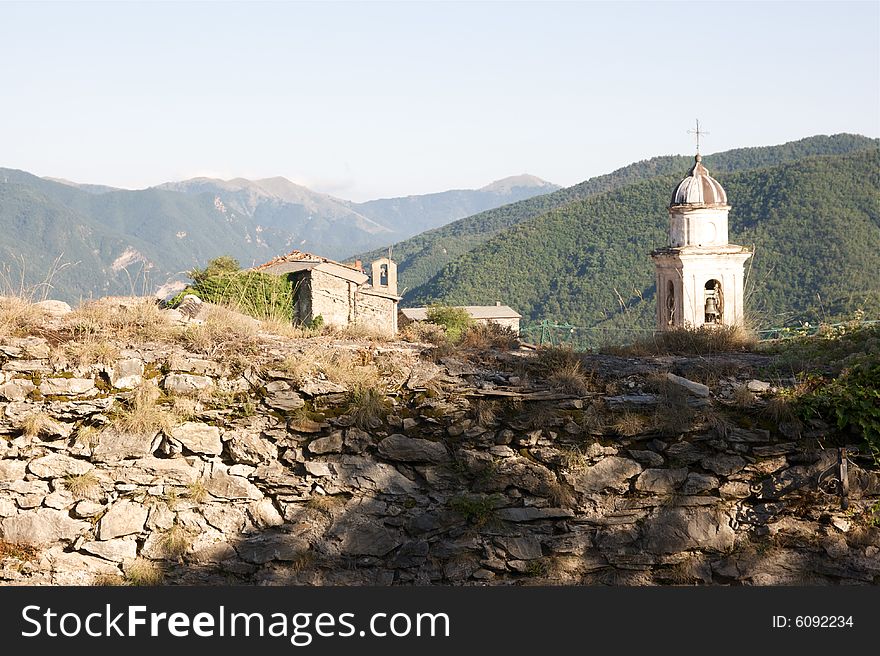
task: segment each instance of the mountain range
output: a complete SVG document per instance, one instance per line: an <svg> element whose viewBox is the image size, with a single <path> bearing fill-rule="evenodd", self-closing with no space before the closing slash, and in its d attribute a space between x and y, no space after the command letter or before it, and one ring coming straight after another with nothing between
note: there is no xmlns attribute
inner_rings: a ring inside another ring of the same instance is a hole
<svg viewBox="0 0 880 656"><path fill-rule="evenodd" d="M514 176L475 190L460 190L356 203L317 192L280 177L257 180L198 178L135 191L40 177L14 169L0 169L0 261L0 291L13 292L37 286L54 298L71 301L112 294L168 292L186 279L185 272L219 255L231 255L248 267L294 249L309 250L334 259L345 259L359 251L386 245L448 222L490 208L557 190L558 186L529 175Z"/></svg>

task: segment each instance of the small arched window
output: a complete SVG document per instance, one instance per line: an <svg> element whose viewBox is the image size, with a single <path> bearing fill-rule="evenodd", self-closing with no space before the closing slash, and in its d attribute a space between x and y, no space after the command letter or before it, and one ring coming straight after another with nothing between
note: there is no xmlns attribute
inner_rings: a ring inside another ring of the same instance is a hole
<svg viewBox="0 0 880 656"><path fill-rule="evenodd" d="M388 285L388 264L381 264L379 272L379 285L387 287Z"/></svg>
<svg viewBox="0 0 880 656"><path fill-rule="evenodd" d="M674 284L672 280L668 280L667 283L666 296L665 301L666 321L667 325L672 326L674 325L675 315L674 317L675 309L675 295Z"/></svg>

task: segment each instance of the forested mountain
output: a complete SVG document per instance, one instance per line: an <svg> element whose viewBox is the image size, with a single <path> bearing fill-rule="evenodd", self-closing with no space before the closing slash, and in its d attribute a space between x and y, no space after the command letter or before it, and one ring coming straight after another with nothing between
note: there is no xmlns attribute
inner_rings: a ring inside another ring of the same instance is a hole
<svg viewBox="0 0 880 656"><path fill-rule="evenodd" d="M474 304L504 301L532 320L546 318L579 326L620 325L649 328L653 325L654 291L653 264L647 253L667 242L669 196L691 163L684 159L675 175L663 175L568 203L494 235L444 267L429 282L410 293L407 300L414 305L431 303ZM760 324L778 326L793 318L811 321L839 318L861 307L873 316L880 316L880 153L874 148L866 151L820 157L807 157L795 162L733 173L723 172L745 162L745 157L727 158L726 167L703 160L712 175L724 186L733 209L730 213L730 242L751 246L756 253L747 266L747 309Z"/></svg>
<svg viewBox="0 0 880 656"><path fill-rule="evenodd" d="M568 188L480 213L416 236L393 246L394 257L398 264L401 288L407 290L407 301L425 295L416 291L444 266L503 230L575 201L661 175L681 175L692 165L692 158L684 156L661 156L629 165L611 173L593 178ZM780 145L737 149L704 156L704 163L713 174L759 168L797 160L808 156L841 154L877 148L880 141L853 134L840 134L831 136L819 135ZM381 252L377 250L359 256L365 260L372 259Z"/></svg>
<svg viewBox="0 0 880 656"><path fill-rule="evenodd" d="M232 255L247 267L296 248L312 251L341 260L360 250L382 245L416 233L423 226L432 227L476 211L556 189L554 185L526 176L503 180L480 190L460 190L359 204L319 194L280 177L255 181L198 179L135 191L42 178L14 169L0 169L0 295L41 283L50 274L56 257L70 265L52 279L52 297L69 301L110 294L148 293L186 278L184 272L222 254Z"/></svg>

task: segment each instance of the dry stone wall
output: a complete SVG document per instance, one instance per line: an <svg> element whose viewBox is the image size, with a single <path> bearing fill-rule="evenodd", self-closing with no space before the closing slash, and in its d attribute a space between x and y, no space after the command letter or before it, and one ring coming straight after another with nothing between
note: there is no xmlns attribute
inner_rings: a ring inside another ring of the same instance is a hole
<svg viewBox="0 0 880 656"><path fill-rule="evenodd" d="M448 359L436 366L405 347L347 346L393 360L398 382L381 416L365 416L351 403L346 385L318 376L296 378L267 364L234 371L226 362L162 346L123 348L114 363L81 367L54 360L45 339L3 340L0 350L0 577L6 584L91 584L136 579L145 566L161 573L166 583L343 584L868 584L880 581L880 530L863 519L880 494L878 474L850 463L848 510L822 483L835 472L838 453L810 434L788 438L774 431L697 421L682 431L650 428L624 438L594 420L597 412L646 413L665 403L657 395L623 385L626 394L565 395L542 389L513 393L521 375ZM137 431L121 420L120 410L139 398L147 409L190 408L159 428ZM723 401L721 391L693 389L678 400L696 413ZM646 365L624 361L600 363L622 382L638 380Z"/></svg>

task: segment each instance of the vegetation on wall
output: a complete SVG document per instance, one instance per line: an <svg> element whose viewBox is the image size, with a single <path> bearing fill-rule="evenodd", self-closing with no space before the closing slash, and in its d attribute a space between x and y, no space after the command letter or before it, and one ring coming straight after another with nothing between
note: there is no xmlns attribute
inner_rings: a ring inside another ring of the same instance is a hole
<svg viewBox="0 0 880 656"><path fill-rule="evenodd" d="M288 277L268 274L250 270L242 271L237 260L229 256L221 256L210 261L204 269L194 269L188 273L192 279L192 283L169 302L173 306L179 304L185 295L193 294L206 301L230 307L261 320L281 320L289 322L293 320L293 287Z"/></svg>

